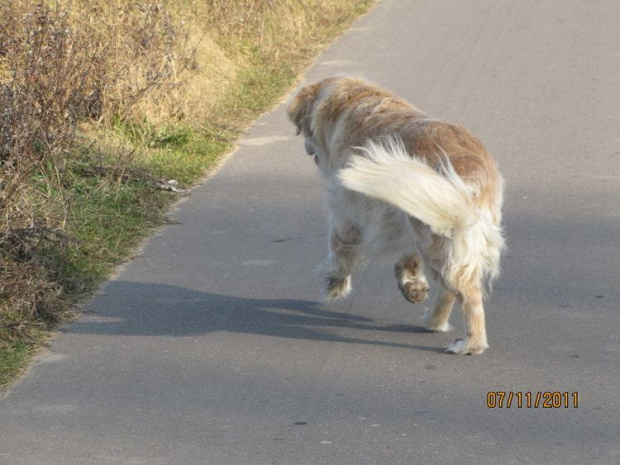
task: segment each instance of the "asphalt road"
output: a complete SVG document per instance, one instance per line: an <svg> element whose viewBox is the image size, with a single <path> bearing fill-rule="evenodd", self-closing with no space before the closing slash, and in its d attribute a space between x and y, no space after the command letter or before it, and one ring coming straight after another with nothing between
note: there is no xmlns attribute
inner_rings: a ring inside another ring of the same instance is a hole
<svg viewBox="0 0 620 465"><path fill-rule="evenodd" d="M318 174L280 106L256 122L218 173L199 187L171 216L179 223L167 227L86 306L83 318L66 327L51 349L0 404L0 464L620 464L620 2L613 0L474 0L384 0L325 52L308 72L306 83L337 73L361 75L391 89L433 115L465 124L483 140L496 157L507 182L505 220L508 250L503 259L503 271L486 306L490 349L479 357L444 355L443 350L463 328L458 308L452 319L458 330L452 334L429 334L418 323L425 306L406 303L397 289L389 264L374 264L356 279L354 295L347 301L323 306L314 267L323 259L327 244L322 191ZM569 408L527 408L528 395L534 404L538 392L569 392ZM513 392L511 408L488 408L488 392Z"/></svg>

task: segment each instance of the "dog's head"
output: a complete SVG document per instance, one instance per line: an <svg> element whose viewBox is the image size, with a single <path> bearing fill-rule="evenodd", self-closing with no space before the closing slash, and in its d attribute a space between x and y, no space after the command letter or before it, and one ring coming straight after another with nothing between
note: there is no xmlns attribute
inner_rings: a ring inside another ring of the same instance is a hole
<svg viewBox="0 0 620 465"><path fill-rule="evenodd" d="M375 87L362 79L344 76L335 76L307 86L300 89L288 106L288 116L297 128L297 134L304 134L306 152L310 155L314 155L315 162L326 173L331 172L343 163L341 155L342 147L338 148L332 143L334 134L341 130L347 124L342 118L359 105L360 101L371 96L384 97L392 95Z"/></svg>
<svg viewBox="0 0 620 465"><path fill-rule="evenodd" d="M297 128L297 134L311 134L311 118L318 96L320 83L315 84L304 87L297 93L292 101L289 105L287 110L289 118Z"/></svg>
<svg viewBox="0 0 620 465"><path fill-rule="evenodd" d="M323 119L323 109L330 99L332 87L337 86L339 82L346 78L332 77L302 88L295 96L289 105L287 110L289 118L297 128L297 134L303 134L305 141L305 148L307 153L313 156L316 164L321 166L320 159L327 157L327 151L324 145L324 135L322 129L325 123Z"/></svg>
<svg viewBox="0 0 620 465"><path fill-rule="evenodd" d="M303 134L305 139L304 143L307 154L313 156L316 164L320 165L317 143L313 138L314 130L313 117L319 98L319 92L323 82L303 87L299 92L298 92L288 107L288 116L297 128L297 134Z"/></svg>

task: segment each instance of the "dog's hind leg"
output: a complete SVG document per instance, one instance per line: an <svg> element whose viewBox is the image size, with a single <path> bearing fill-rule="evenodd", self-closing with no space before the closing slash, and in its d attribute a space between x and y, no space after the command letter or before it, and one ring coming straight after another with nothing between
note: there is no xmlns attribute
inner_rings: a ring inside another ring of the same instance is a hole
<svg viewBox="0 0 620 465"><path fill-rule="evenodd" d="M451 327L448 321L454 305L456 298L455 294L449 290L442 284L442 288L432 309L426 311L423 317L423 321L427 329L431 331L444 332L450 331Z"/></svg>
<svg viewBox="0 0 620 465"><path fill-rule="evenodd" d="M428 295L429 287L423 272L422 262L416 253L403 255L399 260L394 267L395 276L398 281L398 286L405 299L413 303L417 303L426 299Z"/></svg>
<svg viewBox="0 0 620 465"><path fill-rule="evenodd" d="M334 226L330 234L329 245L329 253L327 263L324 269L323 278L323 289L328 301L347 296L351 290L351 277L360 262L360 254L359 247L362 241L362 236L361 229L355 225L348 223L338 228Z"/></svg>
<svg viewBox="0 0 620 465"><path fill-rule="evenodd" d="M447 350L447 352L466 355L479 354L483 352L488 346L486 333L482 286L479 284L460 291L457 296L462 306L467 334L467 338L456 340Z"/></svg>

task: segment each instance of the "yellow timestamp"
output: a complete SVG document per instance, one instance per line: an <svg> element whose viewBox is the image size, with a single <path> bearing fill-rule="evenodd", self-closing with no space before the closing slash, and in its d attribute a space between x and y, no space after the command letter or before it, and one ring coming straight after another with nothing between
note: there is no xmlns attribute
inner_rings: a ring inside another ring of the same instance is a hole
<svg viewBox="0 0 620 465"><path fill-rule="evenodd" d="M579 397L578 392L542 391L535 392L529 391L491 391L487 393L486 404L487 408L544 408L548 409L575 408L579 408Z"/></svg>

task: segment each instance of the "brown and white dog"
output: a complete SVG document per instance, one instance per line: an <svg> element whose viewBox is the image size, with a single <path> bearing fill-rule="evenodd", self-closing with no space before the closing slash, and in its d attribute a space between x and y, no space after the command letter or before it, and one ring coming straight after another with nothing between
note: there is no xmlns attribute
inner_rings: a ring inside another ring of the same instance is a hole
<svg viewBox="0 0 620 465"><path fill-rule="evenodd" d="M288 107L288 115L305 139L306 150L314 158L327 184L330 233L328 258L324 271L324 287L328 300L346 296L351 290L351 277L365 256L395 251L403 254L394 267L400 291L409 302L420 302L426 298L429 288L423 272L423 262L441 286L437 301L424 315L425 328L434 331L449 331L448 319L456 299L461 303L467 330L467 338L456 340L446 351L458 354L480 354L488 347L483 304L485 280L499 275L499 261L504 242L500 225L503 194L503 181L490 154L478 139L462 126L434 119L393 94L358 78L334 77L300 89Z"/></svg>

